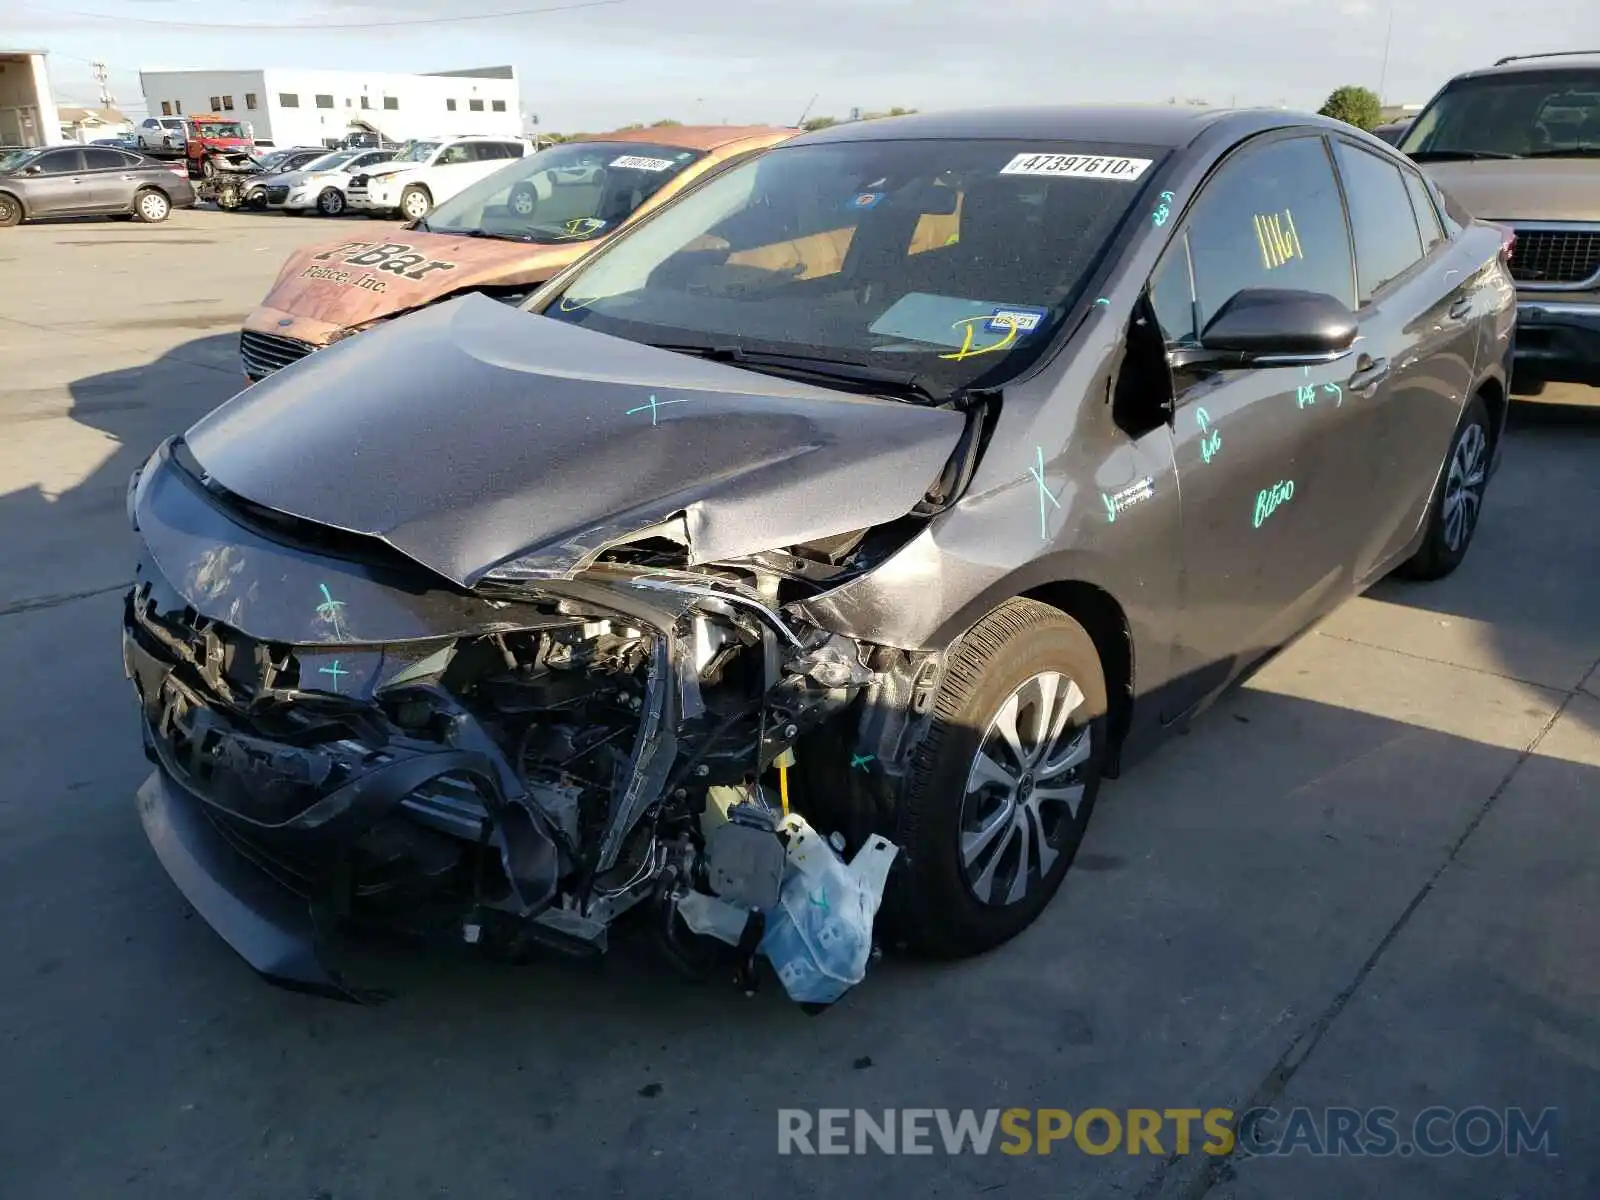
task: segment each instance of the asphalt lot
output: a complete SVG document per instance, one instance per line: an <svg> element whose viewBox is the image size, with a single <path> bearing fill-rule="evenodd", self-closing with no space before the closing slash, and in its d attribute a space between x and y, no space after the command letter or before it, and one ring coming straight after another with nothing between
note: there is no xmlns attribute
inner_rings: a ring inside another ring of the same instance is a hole
<svg viewBox="0 0 1600 1200"><path fill-rule="evenodd" d="M1587 1123L1600 1109L1600 699L1600 410L1520 410L1473 552L1455 577L1434 586L1384 584L1329 619L1157 756L1105 790L1078 869L1037 927L992 955L951 967L887 958L844 1003L808 1019L780 995L682 983L650 958L622 953L598 974L554 964L515 968L372 951L394 1000L370 1009L288 994L262 985L185 905L146 846L131 799L146 770L117 644L121 586L132 571L124 483L151 447L239 389L235 331L292 246L373 230L375 224L189 211L158 227L77 221L0 232L0 803L0 1197L354 1200L589 1196L1080 1195L1339 1200L1358 1195L1526 1198L1600 1196L1600 1139ZM778 1108L1227 1108L1327 1106L1558 1108L1558 1155L1212 1160L1199 1153L1088 1156L1063 1143L1049 1156L779 1157Z"/></svg>

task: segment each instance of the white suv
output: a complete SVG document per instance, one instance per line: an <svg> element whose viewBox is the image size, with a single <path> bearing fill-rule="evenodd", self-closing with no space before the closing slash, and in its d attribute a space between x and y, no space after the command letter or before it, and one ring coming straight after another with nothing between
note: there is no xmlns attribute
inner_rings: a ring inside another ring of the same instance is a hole
<svg viewBox="0 0 1600 1200"><path fill-rule="evenodd" d="M399 216L408 221L421 219L437 204L513 161L533 152L532 144L522 139L484 136L466 136L419 140L409 143L390 161L353 177L345 193L349 208L373 216Z"/></svg>

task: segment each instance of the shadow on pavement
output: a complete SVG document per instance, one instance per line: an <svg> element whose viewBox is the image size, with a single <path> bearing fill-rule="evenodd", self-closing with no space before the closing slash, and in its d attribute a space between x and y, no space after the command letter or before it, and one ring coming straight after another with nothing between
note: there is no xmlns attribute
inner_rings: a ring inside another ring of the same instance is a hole
<svg viewBox="0 0 1600 1200"><path fill-rule="evenodd" d="M70 403L62 407L59 387L7 390L7 403L0 415L0 436L28 446L35 457L34 484L0 496L0 544L8 549L0 575L0 614L116 586L131 578L135 543L125 515L126 486L131 475L163 437L186 430L197 419L239 391L245 383L237 359L237 333L203 336L172 349L152 362L81 378L68 385Z"/></svg>

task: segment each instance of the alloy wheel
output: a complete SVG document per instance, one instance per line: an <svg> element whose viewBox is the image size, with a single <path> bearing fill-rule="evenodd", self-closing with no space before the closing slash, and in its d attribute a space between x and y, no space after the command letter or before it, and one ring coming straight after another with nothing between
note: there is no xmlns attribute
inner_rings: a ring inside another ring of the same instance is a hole
<svg viewBox="0 0 1600 1200"><path fill-rule="evenodd" d="M1461 551L1471 537L1479 516L1487 475L1487 439L1482 425L1475 423L1467 426L1453 452L1446 480L1443 507L1444 539L1452 553Z"/></svg>
<svg viewBox="0 0 1600 1200"><path fill-rule="evenodd" d="M148 192L139 198L139 211L142 218L150 222L159 222L165 219L169 209L169 205L165 197L155 192Z"/></svg>
<svg viewBox="0 0 1600 1200"><path fill-rule="evenodd" d="M345 207L345 200L343 194L336 190L331 188L324 191L319 198L318 205L324 215L333 216L341 215Z"/></svg>
<svg viewBox="0 0 1600 1200"><path fill-rule="evenodd" d="M1072 716L1083 704L1086 696L1076 682L1059 672L1045 671L1030 677L1011 693L986 728L968 776L959 825L961 865L968 885L979 902L994 905L1016 905L1046 878L1059 855L1060 833L1075 819L1086 792L1083 771L1092 751L1090 726L1072 724Z"/></svg>
<svg viewBox="0 0 1600 1200"><path fill-rule="evenodd" d="M425 196L420 192L413 192L403 198L402 205L402 210L407 219L416 220L426 216L431 206Z"/></svg>

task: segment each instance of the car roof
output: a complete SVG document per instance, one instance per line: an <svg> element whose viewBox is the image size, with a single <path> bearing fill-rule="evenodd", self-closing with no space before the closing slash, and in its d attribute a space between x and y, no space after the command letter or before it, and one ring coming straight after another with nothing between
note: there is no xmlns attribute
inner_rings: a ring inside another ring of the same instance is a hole
<svg viewBox="0 0 1600 1200"><path fill-rule="evenodd" d="M1600 67L1600 51L1563 51L1544 54L1534 54L1504 58L1489 66L1463 72L1453 77L1451 81L1496 76L1542 73L1591 73Z"/></svg>
<svg viewBox="0 0 1600 1200"><path fill-rule="evenodd" d="M639 142L692 150L714 150L732 143L752 138L774 136L793 136L797 129L765 125L750 125L688 126L679 125L617 130L574 138L573 142Z"/></svg>
<svg viewBox="0 0 1600 1200"><path fill-rule="evenodd" d="M1222 109L1169 105L1069 105L961 110L913 114L837 124L800 137L797 142L824 142L911 139L1002 139L1106 142L1177 149L1189 146L1205 132L1221 125L1234 127L1239 136L1294 124L1346 129L1341 123L1315 115L1276 109Z"/></svg>

